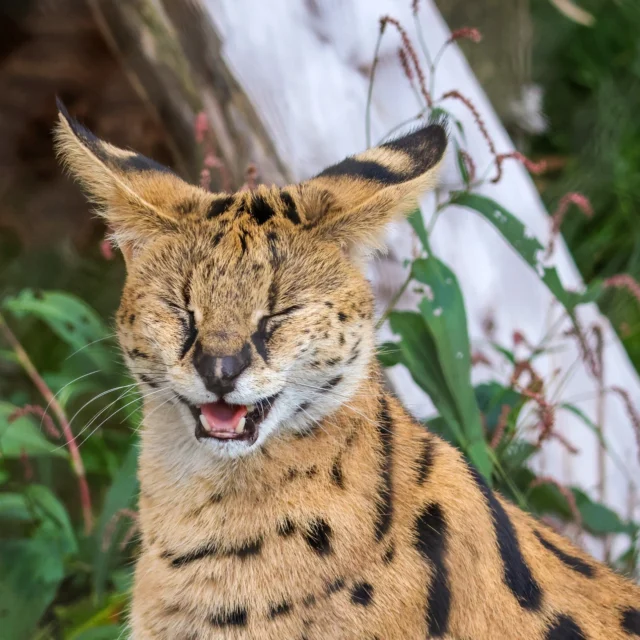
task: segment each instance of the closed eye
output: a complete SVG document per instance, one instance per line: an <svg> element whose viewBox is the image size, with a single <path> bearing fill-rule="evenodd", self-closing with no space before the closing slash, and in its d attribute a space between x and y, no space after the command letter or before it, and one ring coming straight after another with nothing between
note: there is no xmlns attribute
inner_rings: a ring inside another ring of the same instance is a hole
<svg viewBox="0 0 640 640"><path fill-rule="evenodd" d="M189 351L193 345L198 335L197 326L196 327L194 312L190 311L187 311L188 317L188 322L186 328L186 337L183 343L180 355L180 359L183 359Z"/></svg>

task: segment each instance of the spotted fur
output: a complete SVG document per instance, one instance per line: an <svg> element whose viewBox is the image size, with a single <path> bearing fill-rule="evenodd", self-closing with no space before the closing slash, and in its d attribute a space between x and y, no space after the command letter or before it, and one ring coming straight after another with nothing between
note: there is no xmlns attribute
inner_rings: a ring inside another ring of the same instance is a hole
<svg viewBox="0 0 640 640"><path fill-rule="evenodd" d="M128 276L116 322L125 358L146 397L140 462L142 551L137 563L131 622L134 639L379 640L439 638L473 640L518 638L542 640L621 639L640 637L640 590L495 494L458 451L426 431L384 389L374 354L373 300L362 271L364 257L377 246L386 223L411 211L420 193L434 186L436 171L446 145L446 133L438 122L341 162L301 185L230 194L211 194L187 184L152 161L98 140L62 111L56 139L62 159L87 190L107 220L127 262ZM254 444L196 439L194 407L218 399L198 373L198 363L206 357L214 368L228 366L230 354L241 354L244 369L225 401L242 405L268 400L273 405Z"/></svg>

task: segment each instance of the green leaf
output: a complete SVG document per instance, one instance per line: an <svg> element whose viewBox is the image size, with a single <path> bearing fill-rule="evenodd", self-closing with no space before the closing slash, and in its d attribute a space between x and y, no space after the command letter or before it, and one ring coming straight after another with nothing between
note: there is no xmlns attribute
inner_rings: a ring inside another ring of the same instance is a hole
<svg viewBox="0 0 640 640"><path fill-rule="evenodd" d="M30 415L23 416L11 422L8 419L11 414L19 408L9 403L0 401L0 454L6 458L19 458L23 453L29 456L41 456L46 455L64 458L69 457L66 449L58 444L50 442L41 431L39 425L39 420Z"/></svg>
<svg viewBox="0 0 640 640"><path fill-rule="evenodd" d="M130 507L138 491L137 467L138 445L133 442L107 493L104 504L94 535L94 556L93 561L94 571L93 579L96 596L99 602L103 598L110 568L115 562L119 553L118 542L118 534L131 525L126 519L119 522L118 526L114 528L105 548L105 538L116 514L123 509Z"/></svg>
<svg viewBox="0 0 640 640"><path fill-rule="evenodd" d="M119 640L125 636L123 628L117 625L111 625L108 625L87 630L77 635L74 635L72 640Z"/></svg>
<svg viewBox="0 0 640 640"><path fill-rule="evenodd" d="M382 366L387 368L392 367L398 364L404 364L404 361L402 357L402 352L400 347L397 343L391 342L386 342L378 346L378 352L377 350L378 359L382 365Z"/></svg>
<svg viewBox="0 0 640 640"><path fill-rule="evenodd" d="M464 184L468 186L470 183L470 177L468 168L461 148L459 144L455 138L453 138L454 148L455 148L456 156L457 163L461 178L463 180Z"/></svg>
<svg viewBox="0 0 640 640"><path fill-rule="evenodd" d="M593 301L599 290L597 286L592 288L581 294L566 291L563 287L555 268L543 266L543 260L545 249L541 243L526 229L525 225L511 213L493 200L484 196L465 192L457 192L450 200L451 204L466 207L476 211L495 227L516 252L532 267L551 292L564 307L571 314L577 305Z"/></svg>
<svg viewBox="0 0 640 640"><path fill-rule="evenodd" d="M435 257L414 260L412 268L414 278L430 288L431 293L423 298L419 304L421 314L433 337L438 359L447 385L454 400L456 410L468 442L466 450L472 462L487 479L491 479L492 463L487 450L480 414L471 382L471 356L464 303L457 279L451 270Z"/></svg>
<svg viewBox="0 0 640 640"><path fill-rule="evenodd" d="M506 387L494 381L477 385L474 389L476 400L480 410L484 416L486 429L489 433L493 433L498 424L500 416L502 412L502 407L506 405L511 409L514 409L523 403L524 397L519 393L510 387Z"/></svg>
<svg viewBox="0 0 640 640"><path fill-rule="evenodd" d="M1 627L2 638L14 640L30 640L40 618L55 597L58 587L64 576L63 561L56 543L44 537L35 537L29 540L0 540L0 598L2 613Z"/></svg>
<svg viewBox="0 0 640 640"><path fill-rule="evenodd" d="M46 529L48 537L59 539L63 552L69 554L76 552L78 548L75 533L68 514L66 508L47 486L32 484L27 486L24 491L25 500L30 502L34 511Z"/></svg>
<svg viewBox="0 0 640 640"><path fill-rule="evenodd" d="M462 429L461 423L456 411L455 402L446 383L438 358L437 350L433 339L421 315L414 312L396 311L390 314L389 319L392 331L401 337L400 345L403 361L415 381L430 397L441 416L446 421L454 436L456 444L466 450L467 441Z"/></svg>
<svg viewBox="0 0 640 640"><path fill-rule="evenodd" d="M408 217L408 221L409 223L420 240L425 251L430 252L427 232L424 224L424 220L420 208L416 208Z"/></svg>
<svg viewBox="0 0 640 640"><path fill-rule="evenodd" d="M0 520L7 520L23 522L29 522L33 520L33 514L25 500L24 496L19 493L0 493Z"/></svg>
<svg viewBox="0 0 640 640"><path fill-rule="evenodd" d="M514 439L509 444L500 454L501 463L507 473L511 472L521 467L538 451L538 447L524 440Z"/></svg>
<svg viewBox="0 0 640 640"><path fill-rule="evenodd" d="M3 307L10 311L18 318L33 316L43 321L64 341L75 351L88 347L85 354L96 364L106 370L111 370L114 366L110 352L99 342L111 333L94 310L79 298L69 293L56 291L36 291L24 288L17 296L5 299Z"/></svg>
<svg viewBox="0 0 640 640"><path fill-rule="evenodd" d="M595 535L604 535L614 533L631 533L638 528L634 525L623 522L617 514L609 508L604 505L591 500L588 495L578 488L571 488L572 492L575 498L578 510L579 510L583 520L583 524L586 530Z"/></svg>

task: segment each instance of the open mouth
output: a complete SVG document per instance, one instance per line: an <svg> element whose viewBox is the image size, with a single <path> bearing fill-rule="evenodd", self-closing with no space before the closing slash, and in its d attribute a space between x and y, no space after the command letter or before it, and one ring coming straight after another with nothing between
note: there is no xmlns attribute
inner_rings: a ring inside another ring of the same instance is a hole
<svg viewBox="0 0 640 640"><path fill-rule="evenodd" d="M258 438L260 425L267 417L278 394L262 399L251 405L229 404L223 400L198 406L188 405L196 422L195 435L198 440L207 438L219 440L238 440L253 444Z"/></svg>

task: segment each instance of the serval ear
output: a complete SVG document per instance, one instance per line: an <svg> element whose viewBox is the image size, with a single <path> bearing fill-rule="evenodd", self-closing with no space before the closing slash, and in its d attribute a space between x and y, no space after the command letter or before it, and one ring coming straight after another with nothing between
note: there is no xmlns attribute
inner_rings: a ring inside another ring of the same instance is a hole
<svg viewBox="0 0 640 640"><path fill-rule="evenodd" d="M326 169L316 177L299 186L307 225L313 233L339 243L351 256L358 259L379 248L385 227L389 222L405 216L417 207L419 196L436 186L438 169L447 146L447 131L442 122L433 122L425 127L346 159Z"/></svg>
<svg viewBox="0 0 640 640"><path fill-rule="evenodd" d="M186 183L166 167L142 155L118 148L99 139L70 116L62 103L58 99L59 122L54 133L57 153L63 163L70 172L82 185L93 202L97 205L98 213L105 218L115 240L122 250L125 260L129 263L136 251L153 237L174 232L179 228L179 216L185 212L185 204L189 205L189 212L204 209L211 204L212 194Z"/></svg>

